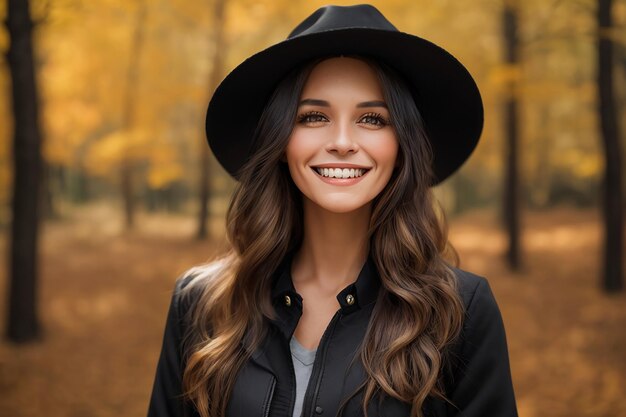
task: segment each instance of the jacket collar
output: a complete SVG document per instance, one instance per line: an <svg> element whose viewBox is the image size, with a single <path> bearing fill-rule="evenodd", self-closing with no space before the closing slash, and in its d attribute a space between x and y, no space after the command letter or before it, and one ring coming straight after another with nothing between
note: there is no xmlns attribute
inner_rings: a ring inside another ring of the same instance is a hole
<svg viewBox="0 0 626 417"><path fill-rule="evenodd" d="M271 291L272 303L277 314L274 322L282 332L286 338L290 339L302 314L302 297L296 292L291 275L291 266L294 254L292 251L285 258L276 271ZM340 306L340 310L343 315L351 314L376 301L381 284L380 277L374 262L370 254L365 262L355 282L347 286L341 291L336 296Z"/></svg>

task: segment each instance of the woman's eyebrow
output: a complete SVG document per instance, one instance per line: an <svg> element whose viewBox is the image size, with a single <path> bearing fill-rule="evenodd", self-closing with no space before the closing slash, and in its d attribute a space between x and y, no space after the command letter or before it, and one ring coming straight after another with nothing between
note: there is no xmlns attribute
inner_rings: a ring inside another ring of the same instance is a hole
<svg viewBox="0 0 626 417"><path fill-rule="evenodd" d="M330 107L330 103L326 100L314 99L302 99L299 104L300 106L305 105L310 105L326 107ZM379 100L375 100L373 101L368 101L359 103L355 106L358 108L376 107L380 107L387 108L386 102Z"/></svg>
<svg viewBox="0 0 626 417"><path fill-rule="evenodd" d="M317 99L302 99L299 104L300 106L305 105L310 105L326 107L330 107L330 103L328 101Z"/></svg>
<svg viewBox="0 0 626 417"><path fill-rule="evenodd" d="M383 101L377 100L379 101L368 101L357 104L356 108L357 107L359 108L370 107L380 107L387 108L387 106L385 102Z"/></svg>

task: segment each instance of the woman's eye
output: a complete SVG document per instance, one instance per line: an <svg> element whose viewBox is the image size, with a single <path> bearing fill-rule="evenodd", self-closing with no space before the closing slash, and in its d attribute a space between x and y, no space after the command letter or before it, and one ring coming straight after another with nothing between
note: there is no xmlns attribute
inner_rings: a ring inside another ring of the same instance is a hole
<svg viewBox="0 0 626 417"><path fill-rule="evenodd" d="M370 113L372 114L367 114L363 115L359 122L362 123L377 127L383 127L389 125L389 121L380 114L378 113Z"/></svg>
<svg viewBox="0 0 626 417"><path fill-rule="evenodd" d="M318 112L309 112L298 116L297 118L297 122L303 124L316 124L328 121L328 119L322 113Z"/></svg>

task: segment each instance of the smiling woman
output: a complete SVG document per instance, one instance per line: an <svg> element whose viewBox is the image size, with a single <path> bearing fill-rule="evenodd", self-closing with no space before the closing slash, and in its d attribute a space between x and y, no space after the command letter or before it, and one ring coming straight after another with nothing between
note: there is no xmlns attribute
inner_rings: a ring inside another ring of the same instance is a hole
<svg viewBox="0 0 626 417"><path fill-rule="evenodd" d="M295 125L285 151L291 177L302 194L306 212L319 209L340 213L360 211L369 219L371 212L371 202L387 184L394 168L398 146L395 133L389 122L389 113L376 72L366 62L351 58L340 57L322 61L312 69L302 92Z"/></svg>
<svg viewBox="0 0 626 417"><path fill-rule="evenodd" d="M371 5L343 7L329 6L318 10L296 27L288 39L250 57L229 74L214 93L207 112L207 137L218 160L239 182L228 211L228 236L232 249L219 260L191 269L177 281L169 313L148 415L156 416L349 416L472 417L517 416L502 318L486 279L459 269L443 256L449 248L445 224L436 213L431 187L451 175L471 155L482 129L482 102L474 81L461 64L446 51L421 38L398 31Z"/></svg>

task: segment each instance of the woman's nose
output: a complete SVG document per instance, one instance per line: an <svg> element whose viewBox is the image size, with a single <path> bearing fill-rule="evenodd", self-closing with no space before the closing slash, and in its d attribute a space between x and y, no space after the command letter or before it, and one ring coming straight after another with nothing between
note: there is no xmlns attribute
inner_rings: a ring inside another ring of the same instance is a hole
<svg viewBox="0 0 626 417"><path fill-rule="evenodd" d="M327 149L328 152L335 152L341 155L357 152L359 148L356 136L356 132L353 131L351 126L346 123L342 124L337 123L332 131L328 142Z"/></svg>

